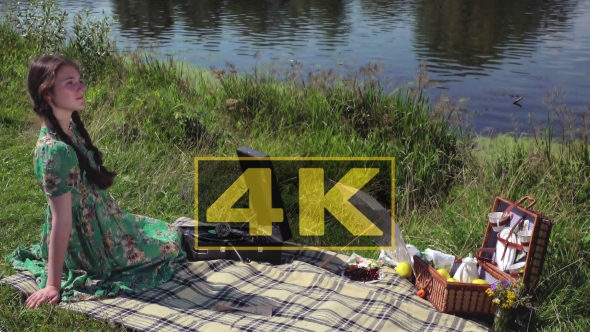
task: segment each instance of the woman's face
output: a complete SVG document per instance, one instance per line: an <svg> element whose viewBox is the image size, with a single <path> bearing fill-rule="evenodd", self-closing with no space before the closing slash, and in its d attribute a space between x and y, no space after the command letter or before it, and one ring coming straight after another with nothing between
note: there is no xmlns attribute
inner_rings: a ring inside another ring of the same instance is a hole
<svg viewBox="0 0 590 332"><path fill-rule="evenodd" d="M47 100L54 110L76 111L85 109L84 93L86 90L86 86L84 85L79 73L74 66L67 65L60 68L56 76L56 80L51 93L48 95Z"/></svg>

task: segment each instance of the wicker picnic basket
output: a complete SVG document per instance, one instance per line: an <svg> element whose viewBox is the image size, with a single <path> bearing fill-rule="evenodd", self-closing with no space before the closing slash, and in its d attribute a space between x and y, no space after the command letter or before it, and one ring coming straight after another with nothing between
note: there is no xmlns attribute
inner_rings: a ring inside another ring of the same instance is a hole
<svg viewBox="0 0 590 332"><path fill-rule="evenodd" d="M536 200L528 195L514 203L499 197L495 198L492 212L504 212L511 222L506 227L510 229L507 239L525 226L532 232L527 253L520 242L505 241L501 236L499 241L504 244L504 248L515 248L517 253L514 263L524 263L520 273L511 274L499 268L496 257L498 238L498 234L489 222L482 247L477 250L475 256L478 263L479 278L486 280L488 285L453 282L448 282L438 273L436 269L417 256L413 258L414 264L415 284L418 289L425 289L427 298L439 312L464 316L493 316L497 308L492 302L492 298L485 293L490 284L510 280L514 277L522 277L523 283L529 288L535 285L541 275L549 241L550 234L553 224L549 218L530 209L535 205ZM450 272L451 277L459 267L463 260L457 258ZM533 202L523 208L522 203L527 199Z"/></svg>

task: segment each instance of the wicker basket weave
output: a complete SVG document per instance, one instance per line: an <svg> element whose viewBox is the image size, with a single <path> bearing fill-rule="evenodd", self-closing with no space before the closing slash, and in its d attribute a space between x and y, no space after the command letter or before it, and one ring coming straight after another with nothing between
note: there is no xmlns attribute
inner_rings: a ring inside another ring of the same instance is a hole
<svg viewBox="0 0 590 332"><path fill-rule="evenodd" d="M426 290L426 297L439 312L467 316L493 316L496 310L491 298L485 292L490 285L448 282L431 266L418 257L414 255L414 271L416 279L416 288ZM531 208L537 201L530 196L526 196L514 203L499 197L495 199L492 212L508 212L511 216L510 228L516 230L527 220L533 232L528 253L521 253L521 257L517 256L516 262L525 262L524 272L522 276L524 284L528 287L534 286L542 272L550 234L553 224L550 219L532 210ZM492 227L489 223L484 239L482 248L478 249L475 256L478 262L478 270L479 278L486 280L489 284L508 280L512 280L508 273L499 269L495 261L495 250L497 242L497 233L493 231ZM452 277L461 263L461 259L457 259L450 272ZM520 204L527 199L533 202L525 207ZM517 248L520 244L514 244Z"/></svg>
<svg viewBox="0 0 590 332"><path fill-rule="evenodd" d="M439 312L459 315L486 316L493 315L495 311L492 300L485 292L489 285L448 282L431 266L417 256L414 256L414 270L416 278L416 288L426 290L426 299L430 301ZM495 277L488 273L481 266L478 270L480 274L480 278L484 279L491 283L498 281ZM450 272L452 276L461 263L458 260ZM502 276L501 281L507 280L508 276Z"/></svg>

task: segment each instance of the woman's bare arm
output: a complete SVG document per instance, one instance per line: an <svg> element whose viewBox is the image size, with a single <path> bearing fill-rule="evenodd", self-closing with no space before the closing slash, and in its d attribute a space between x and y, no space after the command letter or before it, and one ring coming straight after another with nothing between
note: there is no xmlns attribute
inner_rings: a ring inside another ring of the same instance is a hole
<svg viewBox="0 0 590 332"><path fill-rule="evenodd" d="M60 196L50 198L49 203L52 214L52 228L49 243L49 255L48 260L49 266L47 284L49 286L53 286L60 290L61 286L61 280L64 262L72 226L72 210L71 193L69 192Z"/></svg>
<svg viewBox="0 0 590 332"><path fill-rule="evenodd" d="M34 293L27 299L26 303L29 308L35 308L46 302L53 304L58 303L60 296L62 271L68 246L70 233L72 228L72 211L71 192L55 197L50 197L49 204L52 215L52 227L49 240L48 273L48 277L46 287Z"/></svg>

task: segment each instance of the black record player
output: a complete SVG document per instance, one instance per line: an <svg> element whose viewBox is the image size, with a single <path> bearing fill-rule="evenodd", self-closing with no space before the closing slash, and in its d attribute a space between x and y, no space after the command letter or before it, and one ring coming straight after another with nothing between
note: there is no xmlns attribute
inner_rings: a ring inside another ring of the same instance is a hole
<svg viewBox="0 0 590 332"><path fill-rule="evenodd" d="M245 223L240 226L229 226L234 223L221 222L209 223L198 222L198 247L194 247L195 241L195 227L180 227L184 235L183 246L190 261L201 261L219 259L226 259L247 262L253 261L260 262L267 262L275 265L281 263L281 252L285 245L284 241L291 239L292 235L272 164L268 155L262 153L246 147L237 148L238 157L256 157L261 159L240 160L240 166L243 173L249 168L271 168L271 186L272 208L283 208L283 221L272 223L272 234L261 236L252 236L249 231L249 224Z"/></svg>

